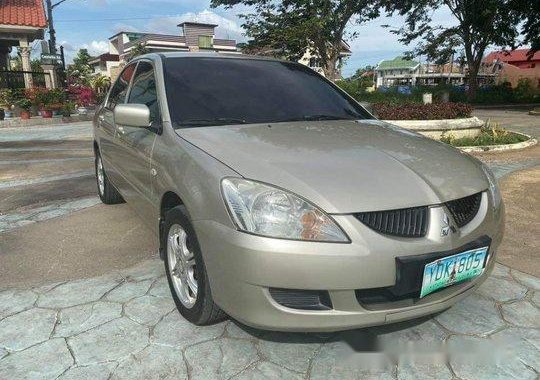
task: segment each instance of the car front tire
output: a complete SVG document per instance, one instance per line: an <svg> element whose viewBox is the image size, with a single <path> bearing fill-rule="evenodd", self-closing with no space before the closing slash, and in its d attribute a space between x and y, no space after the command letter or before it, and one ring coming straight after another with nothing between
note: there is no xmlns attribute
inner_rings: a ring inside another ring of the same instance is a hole
<svg viewBox="0 0 540 380"><path fill-rule="evenodd" d="M186 209L182 206L177 206L168 211L165 216L162 240L162 246L165 252L164 258L166 274L173 299L181 315L195 325L207 325L216 323L226 318L226 314L213 302L207 274L197 238Z"/></svg>

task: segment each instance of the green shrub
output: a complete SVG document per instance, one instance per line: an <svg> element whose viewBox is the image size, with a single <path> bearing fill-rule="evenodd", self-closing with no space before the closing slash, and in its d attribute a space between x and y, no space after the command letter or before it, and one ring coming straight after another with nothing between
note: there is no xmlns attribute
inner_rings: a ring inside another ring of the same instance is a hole
<svg viewBox="0 0 540 380"><path fill-rule="evenodd" d="M523 78L518 81L518 84L514 90L515 98L520 102L526 103L538 101L540 100L540 90L534 87L531 79L527 78Z"/></svg>
<svg viewBox="0 0 540 380"><path fill-rule="evenodd" d="M464 86L457 87L443 84L435 86L416 86L411 88L411 94L405 94L399 93L397 87L391 87L383 91L379 89L373 92L366 92L366 83L358 79L348 79L335 82L337 85L358 101L362 102L377 103L403 104L414 103L422 103L422 93L432 93L434 103L440 102L444 93L448 93L450 101L456 103L489 104L498 104L535 103L540 102L540 89L534 87L531 79L520 79L516 88L512 88L510 83L506 82L501 84L481 86L477 91L475 99L471 101L469 100Z"/></svg>
<svg viewBox="0 0 540 380"><path fill-rule="evenodd" d="M505 82L501 84L494 85L482 86L478 89L475 98L470 102L474 104L493 104L491 105L502 104L535 103L540 101L540 90L534 87L530 79L520 79L516 88L513 88L509 82ZM469 102L467 95L463 87L459 88L453 88L450 94L450 100L454 102Z"/></svg>

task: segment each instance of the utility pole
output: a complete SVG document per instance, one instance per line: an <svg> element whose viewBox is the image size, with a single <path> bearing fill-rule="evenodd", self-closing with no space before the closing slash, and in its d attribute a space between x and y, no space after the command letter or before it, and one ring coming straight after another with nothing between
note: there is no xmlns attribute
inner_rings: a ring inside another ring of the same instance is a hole
<svg viewBox="0 0 540 380"><path fill-rule="evenodd" d="M51 0L46 0L47 12L48 16L49 36L50 53L55 54L56 54L57 51L56 46L56 39L54 26L53 19L53 9L62 3L66 1L67 0L61 0L53 4Z"/></svg>

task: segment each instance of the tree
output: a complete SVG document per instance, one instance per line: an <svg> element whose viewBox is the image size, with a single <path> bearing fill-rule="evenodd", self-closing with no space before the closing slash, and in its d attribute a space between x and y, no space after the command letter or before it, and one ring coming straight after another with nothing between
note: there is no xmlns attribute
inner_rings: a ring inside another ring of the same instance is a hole
<svg viewBox="0 0 540 380"><path fill-rule="evenodd" d="M242 25L250 39L247 44L248 51L269 54L292 60L299 60L308 49L312 54L320 59L322 69L326 77L331 80L336 79L337 65L342 47L342 41L347 38L351 39L357 36L355 32L347 34L345 29L349 22L359 23L378 17L379 13L379 0L285 0L281 1L267 0L212 0L211 5L215 7L220 6L230 7L240 4L249 6L253 9L252 13L240 15L245 21Z"/></svg>
<svg viewBox="0 0 540 380"><path fill-rule="evenodd" d="M430 60L436 62L448 62L454 53L462 49L468 68L469 97L474 98L478 85L478 75L487 46L514 47L520 44L520 26L518 20L526 14L515 5L519 2L531 4L529 0L388 0L385 7L391 14L396 12L405 17L405 26L391 31L401 36L399 40L407 45L415 41L419 43L410 54L415 55L425 55ZM431 18L432 13L439 8L444 8L449 11L455 22L453 26L433 25Z"/></svg>
<svg viewBox="0 0 540 380"><path fill-rule="evenodd" d="M89 63L92 58L89 53L87 49L80 49L77 53L73 60L73 64L69 65L67 71L68 76L70 77L70 81L87 86L89 85L89 81L92 74L92 69Z"/></svg>
<svg viewBox="0 0 540 380"><path fill-rule="evenodd" d="M12 70L18 71L22 71L22 60L20 51L16 52L18 53L14 57L10 59L10 66ZM35 58L31 60L31 71L36 72L41 72L43 71L40 60L36 58Z"/></svg>
<svg viewBox="0 0 540 380"><path fill-rule="evenodd" d="M102 74L95 74L90 80L90 85L95 92L99 94L106 92L110 86L111 82L110 78Z"/></svg>
<svg viewBox="0 0 540 380"><path fill-rule="evenodd" d="M137 43L132 49L130 52L129 56L129 60L131 60L136 57L141 55L149 53L149 49L148 49L143 45L141 43Z"/></svg>
<svg viewBox="0 0 540 380"><path fill-rule="evenodd" d="M521 33L524 37L523 42L524 45L530 45L531 47L528 53L530 58L535 52L540 50L540 1L522 0L511 0L510 7L516 11L520 16L520 20L523 20L522 24Z"/></svg>
<svg viewBox="0 0 540 380"><path fill-rule="evenodd" d="M374 67L370 65L367 65L367 66L357 69L355 73L353 74L352 78L356 79L361 77L365 77L367 76L371 78L373 75Z"/></svg>
<svg viewBox="0 0 540 380"><path fill-rule="evenodd" d="M78 51L76 56L73 59L73 66L77 68L78 69L90 67L89 63L92 58L87 49L83 48Z"/></svg>

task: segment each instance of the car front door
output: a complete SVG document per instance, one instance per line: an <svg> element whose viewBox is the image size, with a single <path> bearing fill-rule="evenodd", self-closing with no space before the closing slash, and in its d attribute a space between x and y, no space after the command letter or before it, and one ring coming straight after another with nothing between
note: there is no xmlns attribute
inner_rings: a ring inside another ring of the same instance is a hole
<svg viewBox="0 0 540 380"><path fill-rule="evenodd" d="M117 104L121 104L125 102L130 82L136 67L135 63L127 66L121 73L111 89L107 100L97 116L97 128L99 132L99 141L100 153L109 179L122 191L121 186L122 177L117 170L119 169L117 160L118 156L116 142L116 128L113 113Z"/></svg>
<svg viewBox="0 0 540 380"><path fill-rule="evenodd" d="M159 106L154 68L152 62L145 60L140 60L136 69L128 95L126 103L143 104L149 108L151 124L147 128L133 127L122 125L117 125L117 146L119 171L124 177L124 181L130 186L122 194L127 201L131 203L144 220L151 222L154 216L152 203L151 166L152 151L156 138L161 131L161 114Z"/></svg>

